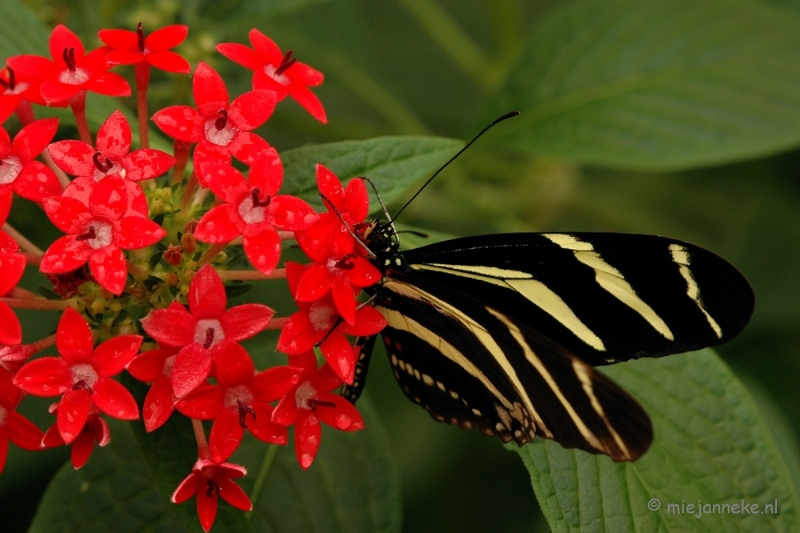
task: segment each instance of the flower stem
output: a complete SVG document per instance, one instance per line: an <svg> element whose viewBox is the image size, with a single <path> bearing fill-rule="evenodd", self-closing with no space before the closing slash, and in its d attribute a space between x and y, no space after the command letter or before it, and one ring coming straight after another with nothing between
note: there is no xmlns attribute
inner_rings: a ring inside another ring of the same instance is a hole
<svg viewBox="0 0 800 533"><path fill-rule="evenodd" d="M269 323L265 329L270 330L275 330L282 329L289 321L290 317L279 317L277 318L273 318Z"/></svg>
<svg viewBox="0 0 800 533"><path fill-rule="evenodd" d="M210 261L220 253L229 243L225 242L226 243L221 243L213 244L200 258L197 264L198 268L206 263Z"/></svg>
<svg viewBox="0 0 800 533"><path fill-rule="evenodd" d="M82 90L81 92L69 99L69 104L75 117L77 127L81 141L82 141L90 145L93 145L86 115L86 90Z"/></svg>
<svg viewBox="0 0 800 533"><path fill-rule="evenodd" d="M56 336L57 335L53 334L40 340L34 342L27 345L28 349L31 350L31 354L36 353L52 346L56 344Z"/></svg>
<svg viewBox="0 0 800 533"><path fill-rule="evenodd" d="M269 444L256 479L254 483L253 489L250 495L250 499L254 506L266 481L267 477L278 451L279 447L274 444ZM252 510L246 514L248 520L250 520L253 515Z"/></svg>
<svg viewBox="0 0 800 533"><path fill-rule="evenodd" d="M49 310L56 311L62 311L71 306L75 303L74 300L55 300L22 298L0 297L0 302L5 304L12 308L25 309Z"/></svg>
<svg viewBox="0 0 800 533"><path fill-rule="evenodd" d="M211 460L211 455L203 426L201 420L192 419L192 424L198 448L198 458L206 460Z"/></svg>
<svg viewBox="0 0 800 533"><path fill-rule="evenodd" d="M137 106L139 130L140 144L141 148L149 148L149 121L147 95L151 68L149 63L145 61L141 61L136 64L135 71L137 94Z"/></svg>
<svg viewBox="0 0 800 533"><path fill-rule="evenodd" d="M66 187L71 181L65 172L56 165L49 153L48 149L44 149L40 154L46 165L53 171L62 187L66 188Z"/></svg>
<svg viewBox="0 0 800 533"><path fill-rule="evenodd" d="M198 181L195 173L193 170L179 203L179 218L184 219L188 217L188 212L192 204L192 200L194 192L198 185Z"/></svg>
<svg viewBox="0 0 800 533"><path fill-rule="evenodd" d="M20 247L24 252L41 257L44 252L8 223L4 223L1 230L8 234Z"/></svg>
<svg viewBox="0 0 800 533"><path fill-rule="evenodd" d="M34 300L37 299L42 299L34 293L18 286L13 288L8 294L9 297L13 298Z"/></svg>
<svg viewBox="0 0 800 533"><path fill-rule="evenodd" d="M22 125L23 126L27 125L34 121L35 119L34 111L30 102L26 100L21 100L16 108L15 112Z"/></svg>
<svg viewBox="0 0 800 533"><path fill-rule="evenodd" d="M256 270L220 270L217 272L223 281L238 280L245 280L249 281L253 280L286 279L286 268L280 268L274 270L271 274L266 275Z"/></svg>
<svg viewBox="0 0 800 533"><path fill-rule="evenodd" d="M188 161L189 151L190 153L191 143L181 141L176 139L174 143L173 154L176 160L176 162L173 168L172 185L179 183L183 180L183 174Z"/></svg>

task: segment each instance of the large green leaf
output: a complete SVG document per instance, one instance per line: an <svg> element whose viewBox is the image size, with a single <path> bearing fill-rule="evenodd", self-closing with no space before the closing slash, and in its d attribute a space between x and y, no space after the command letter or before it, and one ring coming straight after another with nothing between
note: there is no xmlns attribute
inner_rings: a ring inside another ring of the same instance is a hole
<svg viewBox="0 0 800 533"><path fill-rule="evenodd" d="M29 533L106 533L193 533L201 531L193 499L181 505L170 504L169 495L190 470L197 452L187 419L177 418L151 435L125 422L111 421L113 441L108 447L96 450L87 464L77 472L68 463L55 476L42 501ZM397 480L380 426L365 402L358 407L365 417L367 429L356 434L325 429L319 454L309 471L300 470L291 448L280 448L255 503L252 519L221 501L213 529L214 533L281 532L395 532L401 529ZM249 475L238 482L252 495L253 481L265 465L263 459L270 446L249 438L230 461L249 467Z"/></svg>
<svg viewBox="0 0 800 533"><path fill-rule="evenodd" d="M555 532L637 531L693 532L697 531L758 532L797 531L800 526L797 495L770 433L756 405L744 387L712 351L704 351L654 360L639 360L603 370L640 401L652 418L655 438L650 450L636 463L615 463L606 457L563 448L551 441L539 440L519 450L533 481L534 490L547 519ZM712 506L707 514L697 511L697 504ZM759 514L753 514L752 504L758 505ZM776 512L768 512L766 504L772 504ZM748 512L742 512L741 503L748 504ZM691 513L687 508L688 504L695 505ZM725 514L722 503L730 506Z"/></svg>
<svg viewBox="0 0 800 533"><path fill-rule="evenodd" d="M575 2L554 11L539 25L496 104L498 110L519 109L523 115L503 126L513 144L535 155L560 158L593 165L664 170L720 163L772 153L797 145L800 140L800 25L798 13L753 0L675 0L667 2L643 2L636 0Z"/></svg>
<svg viewBox="0 0 800 533"><path fill-rule="evenodd" d="M328 167L344 182L353 177L361 176L369 178L377 189L385 203L391 202L409 189L413 184L430 175L458 151L465 144L460 140L430 137L384 137L360 141L347 141L308 146L282 152L281 157L285 167L285 177L282 192L300 196L319 209L323 209L315 179L315 164L321 163ZM381 208L370 188L370 204L374 211Z"/></svg>

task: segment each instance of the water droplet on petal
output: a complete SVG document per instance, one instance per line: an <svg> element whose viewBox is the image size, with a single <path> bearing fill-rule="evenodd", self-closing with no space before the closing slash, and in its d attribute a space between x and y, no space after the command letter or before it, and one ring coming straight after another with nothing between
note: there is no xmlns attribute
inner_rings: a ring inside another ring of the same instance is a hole
<svg viewBox="0 0 800 533"><path fill-rule="evenodd" d="M344 430L350 427L352 423L352 419L345 414L338 414L335 418L335 424L338 429Z"/></svg>
<svg viewBox="0 0 800 533"><path fill-rule="evenodd" d="M300 462L302 468L306 469L310 467L313 462L314 457L313 455L308 453L305 453L301 455Z"/></svg>

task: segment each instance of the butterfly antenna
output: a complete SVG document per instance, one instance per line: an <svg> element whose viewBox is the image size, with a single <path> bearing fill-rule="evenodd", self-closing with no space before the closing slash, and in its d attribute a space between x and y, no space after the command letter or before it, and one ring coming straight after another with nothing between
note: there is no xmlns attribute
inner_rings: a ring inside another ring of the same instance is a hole
<svg viewBox="0 0 800 533"><path fill-rule="evenodd" d="M388 223L391 227L396 238L399 244L399 236L398 232L395 227L393 220L386 207L375 184L371 180L367 178L362 178L372 187L375 194L381 206L383 211L386 216Z"/></svg>
<svg viewBox="0 0 800 533"><path fill-rule="evenodd" d="M389 222L394 230L394 222L404 210L427 186L436 176L464 152L488 130L499 123L509 118L519 115L520 111L511 111L497 118L486 126L476 135L460 150L453 156L429 178L403 207L395 214L394 218L389 218Z"/></svg>
<svg viewBox="0 0 800 533"><path fill-rule="evenodd" d="M324 194L320 193L319 195L325 204L325 205L330 207L335 213L346 229L351 235L367 252L370 257L374 259L377 257L369 248L362 238L355 233L344 220L342 215L335 206Z"/></svg>

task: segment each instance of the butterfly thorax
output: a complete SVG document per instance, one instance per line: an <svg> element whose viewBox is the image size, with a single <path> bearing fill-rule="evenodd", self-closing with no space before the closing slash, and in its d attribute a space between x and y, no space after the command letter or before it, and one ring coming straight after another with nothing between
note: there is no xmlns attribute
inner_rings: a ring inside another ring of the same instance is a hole
<svg viewBox="0 0 800 533"><path fill-rule="evenodd" d="M399 249L399 244L397 240L392 225L388 223L375 221L371 223L366 223L355 228L362 238L367 248L373 256L372 260L375 265L382 273L386 274L388 270L404 272L407 270L407 264Z"/></svg>

